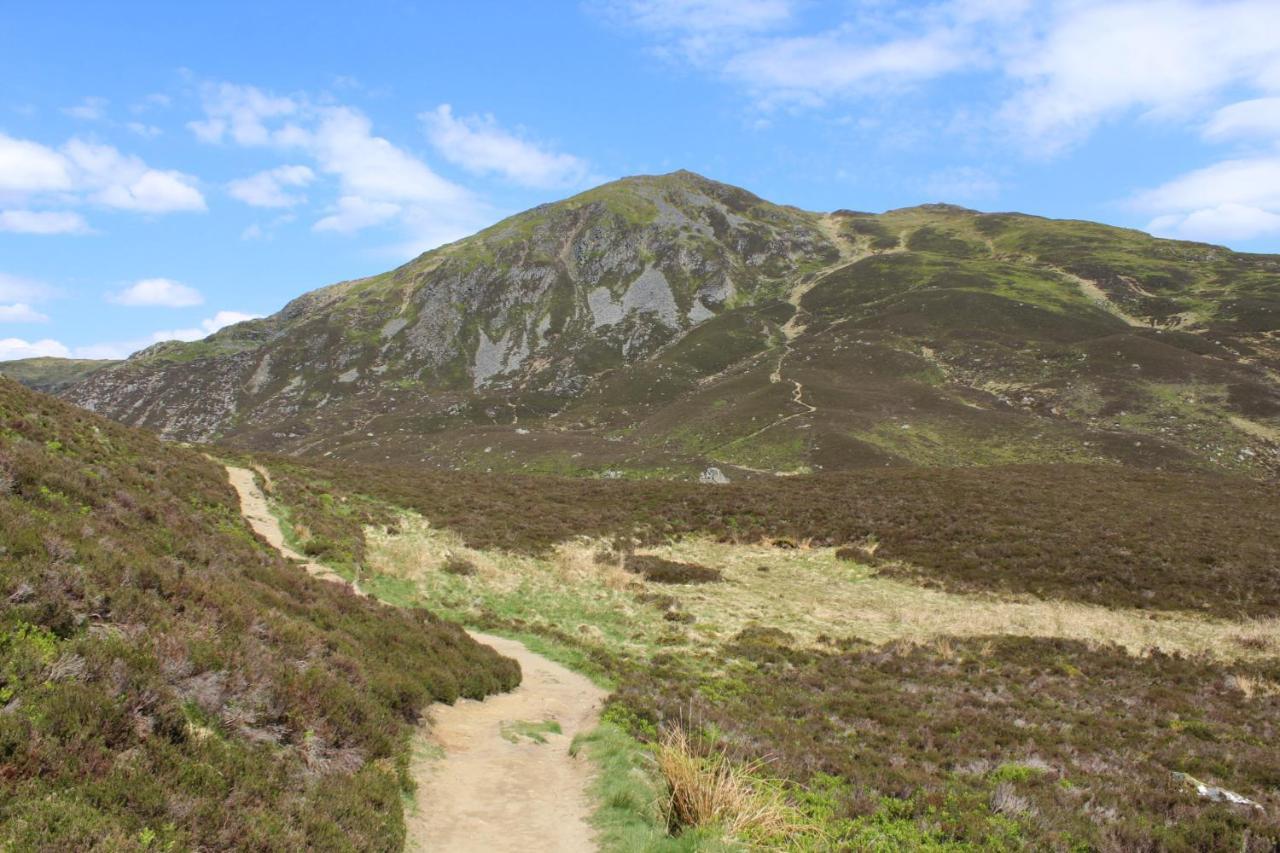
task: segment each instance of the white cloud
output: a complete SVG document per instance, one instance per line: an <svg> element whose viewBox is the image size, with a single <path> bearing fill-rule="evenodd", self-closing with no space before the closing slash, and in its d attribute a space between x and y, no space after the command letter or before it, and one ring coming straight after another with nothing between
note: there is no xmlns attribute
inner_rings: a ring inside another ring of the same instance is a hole
<svg viewBox="0 0 1280 853"><path fill-rule="evenodd" d="M437 174L417 156L374 133L369 117L349 106L316 102L304 96L282 97L253 87L224 83L204 87L205 118L188 125L199 139L209 142L229 141L242 146L264 146L283 151L301 152L313 159L315 171L336 178L340 196L313 228L319 231L351 232L374 226L397 223L405 227L426 208L450 209L449 215L457 218L469 213L474 220L479 204L469 191ZM235 184L232 192L243 200L282 202L291 195L283 191L288 184L275 175L263 180L258 175ZM248 238L261 236L262 230L245 232Z"/></svg>
<svg viewBox="0 0 1280 853"><path fill-rule="evenodd" d="M150 139L162 135L163 131L161 128L141 122L128 122L125 127L131 132L141 137Z"/></svg>
<svg viewBox="0 0 1280 853"><path fill-rule="evenodd" d="M71 166L65 157L54 150L38 143L13 138L0 133L0 192L7 191L21 193L70 190L73 186Z"/></svg>
<svg viewBox="0 0 1280 853"><path fill-rule="evenodd" d="M290 194L285 191L285 187L304 187L315 179L314 173L310 168L300 165L284 165L245 178L232 181L228 186L229 193L234 197L252 206L263 207L289 207L305 201L305 197Z"/></svg>
<svg viewBox="0 0 1280 853"><path fill-rule="evenodd" d="M0 323L32 323L47 322L49 317L36 311L29 305L25 303L15 303L10 305L0 304Z"/></svg>
<svg viewBox="0 0 1280 853"><path fill-rule="evenodd" d="M74 348L74 355L80 358L123 359L144 348L165 341L193 341L202 339L229 325L258 318L262 315L223 310L201 321L198 326L156 331L143 338L126 341L106 342Z"/></svg>
<svg viewBox="0 0 1280 853"><path fill-rule="evenodd" d="M1006 107L1004 117L1032 137L1054 147L1073 142L1088 134L1102 120L1133 110L1164 118L1188 118L1207 105L1211 97L1231 86L1280 83L1280 5L1271 0L1237 0L1211 3L1194 0L1093 0L1055 4L1046 33L1024 44L1021 56L1010 63L1006 71L1025 88Z"/></svg>
<svg viewBox="0 0 1280 853"><path fill-rule="evenodd" d="M43 339L35 341L29 341L18 338L2 338L0 342L0 361L40 357L58 357L63 358L70 357L71 352L64 344L52 339Z"/></svg>
<svg viewBox="0 0 1280 853"><path fill-rule="evenodd" d="M586 162L572 155L548 151L501 128L493 116L455 116L450 105L442 104L433 111L421 114L430 141L446 160L473 172L499 174L519 184L534 187L558 187L579 185L589 178L589 170Z"/></svg>
<svg viewBox="0 0 1280 853"><path fill-rule="evenodd" d="M0 191L20 196L58 193L58 200L67 201L66 193L85 194L85 199L76 196L71 200L88 200L108 207L147 213L160 213L205 209L205 202L192 177L176 171L163 171L150 168L139 157L123 154L112 146L71 139L59 151L31 141L16 139L0 134Z"/></svg>
<svg viewBox="0 0 1280 853"><path fill-rule="evenodd" d="M262 227L258 224L254 223L245 228L241 233L240 238L247 241L252 240L258 240L265 239L267 235Z"/></svg>
<svg viewBox="0 0 1280 853"><path fill-rule="evenodd" d="M621 0L610 5L617 15L659 43L659 52L681 57L743 86L763 108L786 102L815 108L838 98L859 97L951 75L979 72L996 76L995 84L970 88L979 103L989 98L999 121L1039 152L1051 152L1084 139L1103 121L1134 114L1165 120L1193 121L1227 92L1253 89L1270 96L1280 91L1280 4L1272 0L943 0L910 6L870 0L846 4L838 22L814 26L800 3L762 0L740 4L724 0ZM1226 114L1208 132L1220 132L1241 116Z"/></svg>
<svg viewBox="0 0 1280 853"><path fill-rule="evenodd" d="M877 43L864 41L857 30L850 29L816 36L773 39L737 53L725 62L724 71L752 87L773 93L773 99L818 104L830 97L870 88L892 87L937 77L963 67L969 60L968 47L952 33L944 30Z"/></svg>
<svg viewBox="0 0 1280 853"><path fill-rule="evenodd" d="M1267 208L1280 208L1280 155L1274 156L1228 160L1183 175L1161 186L1138 195L1134 201L1139 207L1162 211L1177 210L1188 211L1230 203Z"/></svg>
<svg viewBox="0 0 1280 853"><path fill-rule="evenodd" d="M202 339L228 326L238 323L260 318L262 315L233 311L221 310L211 317L203 319L197 327L157 331L152 334L150 343L172 340L187 341L193 341Z"/></svg>
<svg viewBox="0 0 1280 853"><path fill-rule="evenodd" d="M1265 139L1280 139L1280 97L1265 97L1234 103L1217 110L1207 123L1203 132L1207 139L1217 141L1239 138L1259 137Z"/></svg>
<svg viewBox="0 0 1280 853"><path fill-rule="evenodd" d="M439 176L424 163L385 139L373 135L370 120L357 110L347 107L330 107L321 110L318 127L310 137L309 145L322 171L337 176L346 194L372 200L453 203L465 200L468 194L464 189Z"/></svg>
<svg viewBox="0 0 1280 853"><path fill-rule="evenodd" d="M350 233L387 222L398 215L402 209L400 205L390 202L371 201L358 196L345 196L340 198L327 216L315 223L313 231L332 231L342 233Z"/></svg>
<svg viewBox="0 0 1280 853"><path fill-rule="evenodd" d="M1233 203L1224 203L1211 208L1200 209L1184 214L1169 214L1158 217L1148 224L1147 230L1159 236L1215 242L1220 241L1247 240L1270 235L1280 235L1280 214L1255 207Z"/></svg>
<svg viewBox="0 0 1280 853"><path fill-rule="evenodd" d="M1131 201L1131 206L1156 214L1147 227L1149 231L1164 236L1213 241L1246 240L1280 233L1280 155L1227 160L1187 173L1158 187L1138 194Z"/></svg>
<svg viewBox="0 0 1280 853"><path fill-rule="evenodd" d="M33 302L41 301L51 298L55 295L55 290L45 283L17 276L0 273L0 301Z"/></svg>
<svg viewBox="0 0 1280 853"><path fill-rule="evenodd" d="M133 307L152 307L156 306L176 308L196 306L204 302L203 296L195 289L170 279L162 278L142 279L121 291L108 294L108 300L121 305Z"/></svg>
<svg viewBox="0 0 1280 853"><path fill-rule="evenodd" d="M225 83L205 85L201 92L206 119L188 123L188 127L202 142L219 143L228 138L240 145L265 145L272 141L272 135L265 125L266 120L292 115L299 110L299 104L292 98L270 95L254 87Z"/></svg>
<svg viewBox="0 0 1280 853"><path fill-rule="evenodd" d="M110 207L138 212L157 213L206 210L204 197L194 185L196 179L176 171L162 171L150 168L138 157L121 153L115 147L71 139L63 149L78 173L78 184L90 192L90 200Z"/></svg>
<svg viewBox="0 0 1280 853"><path fill-rule="evenodd" d="M95 121L104 117L108 103L107 99L99 97L85 97L79 104L71 107L64 108L62 112L67 115L80 120L89 121Z"/></svg>
<svg viewBox="0 0 1280 853"><path fill-rule="evenodd" d="M90 229L82 216L76 212L60 211L5 210L0 212L0 231L42 235L87 233Z"/></svg>

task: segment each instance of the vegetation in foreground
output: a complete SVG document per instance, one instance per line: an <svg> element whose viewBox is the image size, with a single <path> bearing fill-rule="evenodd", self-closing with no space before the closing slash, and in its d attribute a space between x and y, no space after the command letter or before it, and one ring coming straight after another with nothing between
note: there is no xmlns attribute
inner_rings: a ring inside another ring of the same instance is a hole
<svg viewBox="0 0 1280 853"><path fill-rule="evenodd" d="M1234 584L1197 589L1193 606L1176 611L1146 595L1097 598L1089 573L1056 575L1053 598L993 594L991 585L920 587L912 565L885 559L883 539L865 538L839 548L806 542L793 528L743 542L728 537L648 535L649 545L625 538L569 537L549 547L511 551L477 546L528 524L528 514L480 513L449 530L383 504L394 518L364 530L369 590L489 629L542 640L542 648L616 686L599 749L601 822L610 849L714 849L719 844L809 849L1271 850L1280 841L1277 765L1270 745L1280 735L1280 627L1233 608ZM1138 536L1136 523L1125 521L1125 501L1140 505L1146 519L1195 504L1171 490L1188 479L1115 470L1043 473L1056 485L1081 476L1060 507L1079 549L1140 547L1172 524ZM682 507L714 517L714 506L742 508L720 488L649 491L658 484L622 484L615 492L592 492L607 518L587 531L624 518L635 495L676 494ZM1028 469L1013 469L1028 526L1004 528L1013 554L1048 552L1033 538L1048 529L1048 500L1036 507ZM948 508L953 517L1016 511L995 491L933 487L969 500ZM1088 495L1118 516L1111 543L1096 545L1097 527L1069 526ZM567 512L552 524L569 525L583 518L563 496L575 485L547 480L547 491L525 493L538 511L562 505ZM1157 596L1180 594L1178 574L1153 570L1134 578ZM1205 800L1187 778L1235 791L1261 808ZM720 575L648 578L626 564L692 567ZM338 478L310 482L337 501L380 503L336 489ZM904 481L920 484L922 519L937 511L924 471ZM630 786L663 771L664 788L654 802ZM947 543L925 532L905 541L927 554ZM1269 534L1253 531L1234 553L1259 553ZM1252 566L1264 591L1275 589L1274 567ZM466 493L471 506L485 506L484 481ZM754 507L785 506L766 486ZM889 492L885 504L903 513L909 502ZM1163 543L1172 559L1189 537ZM1117 474L1115 489L1103 489L1102 472ZM1217 517L1204 507L1190 528ZM602 493L622 495L621 507L598 499ZM1250 510L1274 513L1262 499ZM662 504L646 504L662 520Z"/></svg>
<svg viewBox="0 0 1280 853"><path fill-rule="evenodd" d="M602 767L600 821L608 849L715 849L719 845L839 849L1270 849L1280 842L1280 763L1270 745L1280 734L1280 630L1270 615L1234 606L1235 589L1252 577L1260 596L1275 588L1274 569L1252 562L1271 546L1264 520L1276 511L1249 483L1109 469L994 469L991 488L957 470L872 475L865 484L830 478L700 489L653 483L516 482L462 478L452 501L431 477L394 482L387 472L356 481L383 497L399 493L457 526L442 526L346 489L346 470L286 465L288 475L380 522L347 532L364 538L366 586L377 594L492 630L541 639L543 649L616 685L594 753ZM911 552L944 567L1000 518L1008 562L986 574L996 580L1028 560L1031 574L1011 597L997 583L957 583L896 556ZM1133 553L1109 588L1135 592L1101 597L1097 571L1075 571L1051 550L1074 536L1070 556ZM1224 546L1232 556L1183 589L1198 560L1197 536L1219 523L1243 540ZM1177 773L1242 794L1262 809L1209 802ZM884 487L878 519L901 518L882 538L854 526L871 512L873 487ZM1216 508L1180 487L1211 481L1227 489ZM803 535L822 526L859 533L821 546ZM507 524L530 535L517 550L493 547ZM641 513L649 510L650 526L634 539L616 535ZM820 494L818 483L832 488L825 507L814 499L787 510L787 497ZM747 534L715 534L732 519L752 519ZM1046 578L1048 598L1027 593L1029 582ZM953 526L934 533L926 522L944 514ZM519 498L528 500L522 514L501 514ZM1226 506L1244 514L1233 529ZM540 547L550 528L564 537ZM1158 557L1142 552L1159 539Z"/></svg>
<svg viewBox="0 0 1280 853"><path fill-rule="evenodd" d="M428 613L387 608L306 576L252 537L221 468L208 459L0 380L0 686L0 846L9 849L399 849L403 840L402 801L410 728L427 702L485 695L518 684L519 668Z"/></svg>

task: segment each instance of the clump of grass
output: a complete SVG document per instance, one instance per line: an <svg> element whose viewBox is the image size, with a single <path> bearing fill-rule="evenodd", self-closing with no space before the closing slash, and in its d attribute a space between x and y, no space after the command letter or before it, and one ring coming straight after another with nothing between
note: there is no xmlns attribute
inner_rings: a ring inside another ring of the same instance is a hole
<svg viewBox="0 0 1280 853"><path fill-rule="evenodd" d="M640 575L650 582L673 584L689 584L715 582L722 580L722 575L718 570L700 565L669 560L653 555L640 555L634 554L627 557L624 566L626 571Z"/></svg>
<svg viewBox="0 0 1280 853"><path fill-rule="evenodd" d="M445 560L440 569L446 573L457 576L470 576L475 575L477 570L474 562L460 555L454 554L450 554Z"/></svg>
<svg viewBox="0 0 1280 853"><path fill-rule="evenodd" d="M731 837L750 836L770 838L786 838L810 831L797 810L788 804L780 788L766 784L754 776L766 763L759 759L740 764L733 762L723 753L714 751L703 754L695 750L693 741L682 726L672 726L663 731L657 748L657 763L670 791L670 817L677 827L717 827Z"/></svg>
<svg viewBox="0 0 1280 853"><path fill-rule="evenodd" d="M586 756L596 768L591 791L597 807L591 821L600 833L597 839L601 849L626 853L709 853L730 849L719 837L716 829L687 828L677 836L670 835L669 797L664 780L658 770L652 749L634 738L623 727L611 722L604 722L590 732L578 735L571 746L571 754Z"/></svg>

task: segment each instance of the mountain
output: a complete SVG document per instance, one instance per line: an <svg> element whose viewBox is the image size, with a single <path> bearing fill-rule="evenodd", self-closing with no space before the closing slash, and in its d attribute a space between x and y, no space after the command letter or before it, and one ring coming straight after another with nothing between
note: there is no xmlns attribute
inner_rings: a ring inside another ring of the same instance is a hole
<svg viewBox="0 0 1280 853"><path fill-rule="evenodd" d="M1120 462L1154 468L1226 470L1273 477L1280 467L1280 260L1090 223L931 205L876 213L814 213L776 204L688 172L618 180L556 204L542 205L380 275L325 287L300 297L271 317L233 326L197 343L163 343L93 373L62 393L79 405L175 439L406 465L618 476L694 476L714 465L730 476L892 465L975 465L1005 462Z"/></svg>
<svg viewBox="0 0 1280 853"><path fill-rule="evenodd" d="M252 535L222 467L198 452L174 446L0 378L0 779L0 848L7 850L201 850L398 849L404 834L401 797L414 723L428 702L509 690L519 679L518 667L425 611L393 609L354 595L345 587L312 579Z"/></svg>
<svg viewBox="0 0 1280 853"><path fill-rule="evenodd" d="M116 360L70 359L47 357L31 358L0 362L0 375L6 376L36 390L48 393L57 393L84 379L99 369L120 363Z"/></svg>

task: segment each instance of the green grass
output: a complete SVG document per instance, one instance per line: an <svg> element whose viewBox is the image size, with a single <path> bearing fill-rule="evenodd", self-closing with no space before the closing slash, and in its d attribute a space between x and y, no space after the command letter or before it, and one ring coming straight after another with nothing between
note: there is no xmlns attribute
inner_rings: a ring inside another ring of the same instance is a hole
<svg viewBox="0 0 1280 853"><path fill-rule="evenodd" d="M525 740L535 744L544 745L548 743L547 734L562 734L563 730L559 722L554 720L544 720L542 721L504 721L500 726L500 735L506 740L517 745Z"/></svg>
<svg viewBox="0 0 1280 853"><path fill-rule="evenodd" d="M739 849L734 845L720 838L714 830L691 830L673 838L669 833L665 803L669 794L655 764L651 748L641 743L616 724L604 722L590 732L576 736L570 750L574 755L585 754L596 770L590 791L597 805L591 821L599 833L597 840L604 853L710 853Z"/></svg>

